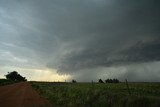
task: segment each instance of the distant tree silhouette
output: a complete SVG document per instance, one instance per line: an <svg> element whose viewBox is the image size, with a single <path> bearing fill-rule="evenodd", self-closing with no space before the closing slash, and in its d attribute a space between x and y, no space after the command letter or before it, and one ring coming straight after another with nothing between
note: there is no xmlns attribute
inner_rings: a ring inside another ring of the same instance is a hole
<svg viewBox="0 0 160 107"><path fill-rule="evenodd" d="M109 83L109 79L107 79L106 78L105 83Z"/></svg>
<svg viewBox="0 0 160 107"><path fill-rule="evenodd" d="M104 83L102 79L99 79L98 82L100 83Z"/></svg>
<svg viewBox="0 0 160 107"><path fill-rule="evenodd" d="M107 79L106 78L105 83L119 83L119 80L117 79Z"/></svg>
<svg viewBox="0 0 160 107"><path fill-rule="evenodd" d="M73 79L72 82L73 83L77 83L77 81Z"/></svg>
<svg viewBox="0 0 160 107"><path fill-rule="evenodd" d="M119 83L119 80L117 79L113 79L113 83Z"/></svg>
<svg viewBox="0 0 160 107"><path fill-rule="evenodd" d="M24 78L26 77L22 77L20 74L19 75L17 71L12 71L14 72L9 72L7 73L9 74L5 75L6 79L7 79L14 81L18 81L16 82L21 81L26 81L28 80Z"/></svg>

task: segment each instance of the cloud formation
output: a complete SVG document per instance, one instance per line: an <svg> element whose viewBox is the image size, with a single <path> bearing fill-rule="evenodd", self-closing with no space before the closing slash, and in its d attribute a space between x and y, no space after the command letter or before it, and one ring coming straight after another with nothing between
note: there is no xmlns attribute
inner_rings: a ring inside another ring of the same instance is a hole
<svg viewBox="0 0 160 107"><path fill-rule="evenodd" d="M128 70L122 73L123 74L131 78L129 74L139 75L140 80L146 80L146 76L142 76L146 73L140 68L144 68L144 66L138 66L145 63L152 64L158 63L160 59L160 28L159 1L155 0L150 1L150 0L131 1L123 0L118 1L114 0L80 0L76 1L72 0L63 0L59 1L53 0L38 0L16 1L6 0L4 1L0 1L0 54L0 66L8 66L25 68L42 69L44 68L57 70L58 74L65 75L65 74L74 75L75 78L82 78L79 80L85 80L84 75L92 74L89 79L103 77L103 73L115 72L114 76L121 78L120 75L119 66ZM133 66L134 70L130 68L126 66ZM156 74L158 74L158 70L155 70Z"/></svg>

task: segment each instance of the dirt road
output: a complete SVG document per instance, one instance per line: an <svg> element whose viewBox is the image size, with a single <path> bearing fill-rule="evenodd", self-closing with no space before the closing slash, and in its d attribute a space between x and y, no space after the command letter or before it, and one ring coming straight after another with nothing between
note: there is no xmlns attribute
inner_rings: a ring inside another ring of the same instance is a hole
<svg viewBox="0 0 160 107"><path fill-rule="evenodd" d="M43 98L41 98L39 94L32 88L30 83L26 82L22 82L20 83L16 83L11 85L1 86L0 87L0 107L47 107L49 106L49 102Z"/></svg>

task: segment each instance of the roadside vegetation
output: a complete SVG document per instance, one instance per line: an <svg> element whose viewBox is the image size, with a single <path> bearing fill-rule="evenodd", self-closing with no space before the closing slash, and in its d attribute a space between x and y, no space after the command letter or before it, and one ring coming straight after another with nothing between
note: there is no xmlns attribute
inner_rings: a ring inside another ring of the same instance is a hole
<svg viewBox="0 0 160 107"><path fill-rule="evenodd" d="M17 71L12 71L14 72L9 72L7 73L9 74L5 75L6 79L16 82L27 81L27 79L19 74Z"/></svg>
<svg viewBox="0 0 160 107"><path fill-rule="evenodd" d="M6 79L0 79L0 86L6 85L14 83L13 81Z"/></svg>
<svg viewBox="0 0 160 107"><path fill-rule="evenodd" d="M109 82L103 83L100 82L96 83L92 83L94 82L88 83L69 83L63 82L65 83L53 82L32 82L32 85L41 95L49 100L53 106L68 107L160 107L160 83L127 83L129 85L126 85L126 83L108 83Z"/></svg>
<svg viewBox="0 0 160 107"><path fill-rule="evenodd" d="M17 71L12 71L14 72L7 72L9 73L5 75L6 79L0 79L0 86L11 84L18 82L27 81L27 79L19 74Z"/></svg>

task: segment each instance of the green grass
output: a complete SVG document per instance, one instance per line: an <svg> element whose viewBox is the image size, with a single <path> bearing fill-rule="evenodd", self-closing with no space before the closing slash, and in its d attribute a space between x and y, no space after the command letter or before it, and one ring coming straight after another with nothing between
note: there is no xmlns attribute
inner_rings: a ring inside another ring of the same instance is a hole
<svg viewBox="0 0 160 107"><path fill-rule="evenodd" d="M120 83L116 84L110 83L104 84L94 83L93 85L90 83L54 83L33 82L32 85L42 96L46 98L51 102L53 106L74 107L160 107L160 83L129 83L129 88L131 92L131 94L129 94L128 90L125 83Z"/></svg>
<svg viewBox="0 0 160 107"><path fill-rule="evenodd" d="M14 83L13 81L6 79L0 79L0 86L6 85Z"/></svg>

